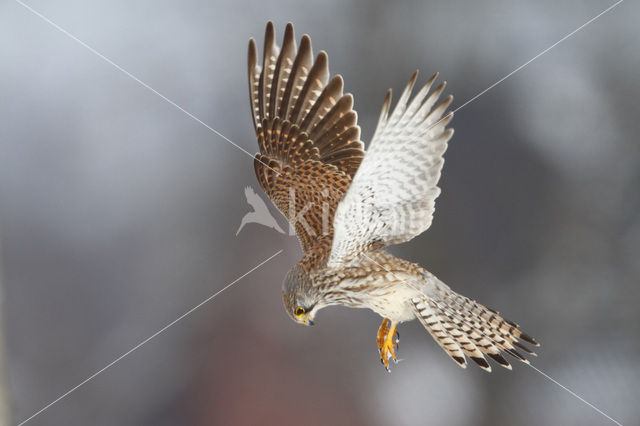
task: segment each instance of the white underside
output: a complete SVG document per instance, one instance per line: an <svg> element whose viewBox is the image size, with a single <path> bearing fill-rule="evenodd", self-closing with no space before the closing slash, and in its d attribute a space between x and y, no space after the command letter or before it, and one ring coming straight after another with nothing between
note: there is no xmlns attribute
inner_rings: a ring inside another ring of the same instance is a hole
<svg viewBox="0 0 640 426"><path fill-rule="evenodd" d="M428 297L430 285L434 285L427 280L418 280L412 275L395 272L366 278L366 282L372 289L368 291L368 296L363 301L365 307L370 309L382 316L396 322L403 322L412 320L416 318L410 301L415 298L423 298ZM365 284L362 279L346 279L340 284L347 287L361 285Z"/></svg>

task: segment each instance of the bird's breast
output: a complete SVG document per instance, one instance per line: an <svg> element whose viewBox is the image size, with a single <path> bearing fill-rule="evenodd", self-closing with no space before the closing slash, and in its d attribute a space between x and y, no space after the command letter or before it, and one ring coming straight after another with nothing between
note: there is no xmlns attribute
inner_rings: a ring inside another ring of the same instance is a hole
<svg viewBox="0 0 640 426"><path fill-rule="evenodd" d="M350 299L358 299L359 305L354 307L365 307L371 309L383 317L388 318L394 321L407 321L414 318L414 314L410 304L411 298L416 296L416 291L414 286L408 285L408 281L409 277L404 277L398 274L384 273L380 273L354 278L345 278L339 283L338 287L347 295L351 295Z"/></svg>

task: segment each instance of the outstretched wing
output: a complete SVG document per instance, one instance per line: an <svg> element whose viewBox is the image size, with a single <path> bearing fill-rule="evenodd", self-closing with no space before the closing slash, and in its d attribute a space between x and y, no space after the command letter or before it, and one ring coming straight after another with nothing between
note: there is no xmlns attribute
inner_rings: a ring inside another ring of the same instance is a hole
<svg viewBox="0 0 640 426"><path fill-rule="evenodd" d="M360 134L356 112L352 110L353 100L351 94L343 94L343 79L338 75L330 79L327 54L321 51L314 62L309 36L304 35L297 50L292 25L287 24L281 50L275 43L273 23L269 22L266 28L262 66L258 65L257 50L253 38L249 43L248 67L250 99L254 124L260 150L254 161L256 175L263 189L277 207L292 223L305 253L321 246L328 251L333 232L332 225L335 208L347 189L364 155L363 143L359 139Z"/></svg>
<svg viewBox="0 0 640 426"><path fill-rule="evenodd" d="M442 117L452 100L451 95L436 105L445 83L441 84L429 93L437 74L431 77L424 87L408 102L417 77L417 71L411 78L392 114L390 116L391 91L387 93L377 128L366 155L345 196L338 206L334 221L334 237L328 266L337 267L358 257L363 253L389 245L408 241L430 227L435 207L435 201L441 190L437 185L444 161L443 157L447 144L453 133L453 129L445 129L453 115L452 111Z"/></svg>

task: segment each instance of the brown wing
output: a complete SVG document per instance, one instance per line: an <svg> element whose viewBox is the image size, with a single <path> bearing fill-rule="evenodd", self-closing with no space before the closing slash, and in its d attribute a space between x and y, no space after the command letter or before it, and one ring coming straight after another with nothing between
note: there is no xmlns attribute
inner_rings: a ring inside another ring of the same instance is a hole
<svg viewBox="0 0 640 426"><path fill-rule="evenodd" d="M263 64L259 67L256 47L253 38L249 43L248 67L251 108L260 151L254 161L256 175L263 189L277 207L292 222L305 254L313 250L328 250L333 233L333 217L337 204L346 191L364 156L364 144L359 140L360 132L351 94L343 94L343 79L338 75L330 79L327 54L321 51L314 62L309 36L305 35L301 38L300 49L296 49L293 26L287 25L281 50L275 43L273 23L269 22L266 28Z"/></svg>

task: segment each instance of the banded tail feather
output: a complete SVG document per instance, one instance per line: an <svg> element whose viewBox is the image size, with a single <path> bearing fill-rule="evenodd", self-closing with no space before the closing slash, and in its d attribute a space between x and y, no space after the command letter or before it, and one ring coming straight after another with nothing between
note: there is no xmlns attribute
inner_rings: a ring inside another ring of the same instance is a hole
<svg viewBox="0 0 640 426"><path fill-rule="evenodd" d="M474 301L450 290L443 289L423 298L413 298L411 301L415 315L436 341L455 362L463 368L467 366L465 356L471 359L483 369L490 372L491 367L484 355L486 355L498 364L508 369L512 368L510 363L504 358L503 352L525 363L530 363L518 349L529 355L537 355L522 343L523 342L536 346L540 345L534 339L521 331L516 324L509 321L500 316L498 312L493 311Z"/></svg>

